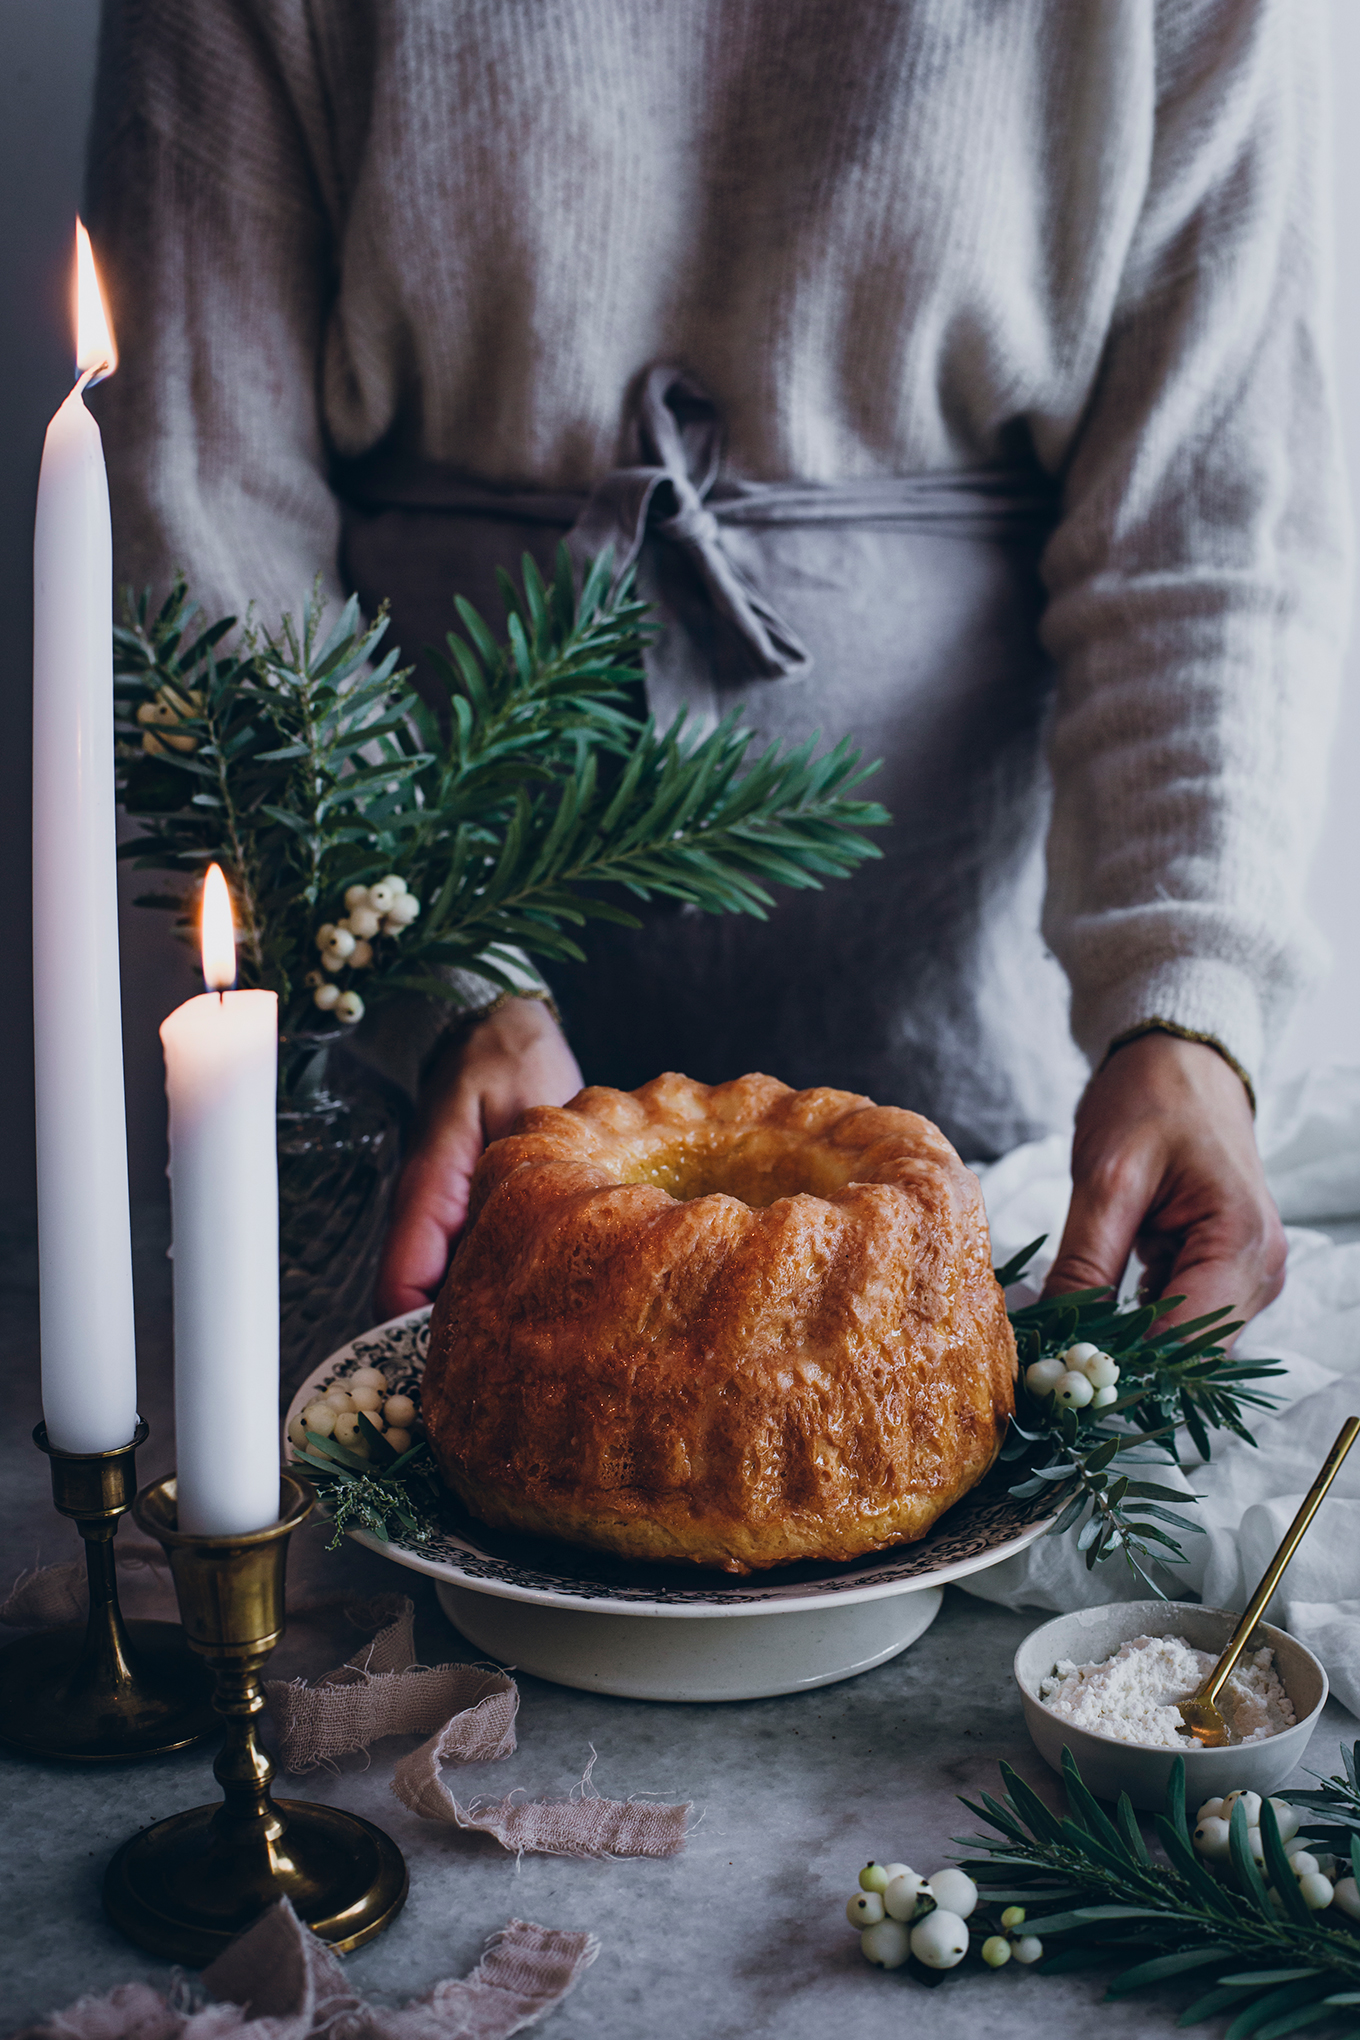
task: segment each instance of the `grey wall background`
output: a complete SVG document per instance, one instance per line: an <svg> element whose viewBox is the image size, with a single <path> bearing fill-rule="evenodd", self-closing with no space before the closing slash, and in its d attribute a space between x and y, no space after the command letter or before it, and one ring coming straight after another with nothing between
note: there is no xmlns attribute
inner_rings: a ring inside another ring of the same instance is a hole
<svg viewBox="0 0 1360 2040"><path fill-rule="evenodd" d="M27 1201L33 1196L32 1039L27 967L30 940L28 807L32 514L43 432L70 385L69 264L97 34L98 0L0 0L0 526L0 690L0 881L5 969L0 993L0 1200ZM1335 949L1331 981L1301 1011L1279 1056L1279 1074L1360 1053L1360 641L1353 636L1342 719L1332 756L1330 802L1312 881L1313 907ZM176 958L168 956L159 919L125 905L122 921L125 1050L133 1195L163 1195L163 1103L157 1023L195 985ZM1354 488L1360 498L1360 272L1355 221L1360 215L1360 130L1351 104L1360 78L1360 0L1330 0L1334 41L1335 181L1338 242L1338 316L1345 435Z"/></svg>

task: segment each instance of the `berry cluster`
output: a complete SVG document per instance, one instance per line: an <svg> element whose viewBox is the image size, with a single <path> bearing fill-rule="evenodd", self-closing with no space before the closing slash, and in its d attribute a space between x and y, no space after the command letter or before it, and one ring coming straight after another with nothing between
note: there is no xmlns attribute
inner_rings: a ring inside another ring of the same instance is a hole
<svg viewBox="0 0 1360 2040"><path fill-rule="evenodd" d="M333 981L337 972L370 968L374 959L373 941L381 935L396 937L418 917L422 906L399 875L391 874L370 886L353 884L344 892L346 915L338 921L325 923L316 931L315 942L320 954L321 970L308 973L305 983L312 990L315 1007L353 1025L363 1017L364 1003L357 991L342 988Z"/></svg>
<svg viewBox="0 0 1360 2040"><path fill-rule="evenodd" d="M925 1878L905 1864L869 1862L859 1874L859 1891L847 1902L846 1915L851 1925L860 1929L860 1947L867 1961L886 1969L900 1968L910 1957L931 1970L946 1970L957 1966L969 1952L970 1932L967 1922L978 1906L978 1888L972 1879L958 1867L947 1867ZM1020 1933L1026 1915L1023 1907L1009 1906L999 1917L1004 1932L987 1934L978 1949L984 1964L996 1970L1012 1959L1026 1966L1040 1960L1044 1947L1037 1937Z"/></svg>
<svg viewBox="0 0 1360 2040"><path fill-rule="evenodd" d="M308 1404L288 1425L289 1441L301 1451L308 1447L307 1431L321 1437L334 1437L339 1444L364 1459L370 1454L369 1427L399 1455L409 1450L414 1442L416 1406L408 1396L391 1393L385 1374L376 1367L361 1367L343 1385L338 1384Z"/></svg>
<svg viewBox="0 0 1360 2040"><path fill-rule="evenodd" d="M1078 1409L1088 1406L1100 1411L1116 1401L1120 1369L1112 1357L1089 1342L1082 1342L1072 1346L1059 1356L1035 1361L1025 1371L1025 1386L1036 1399L1052 1398L1059 1407Z"/></svg>
<svg viewBox="0 0 1360 2040"><path fill-rule="evenodd" d="M1284 1801L1272 1798L1268 1802L1274 1813L1280 1838L1306 1904L1314 1912L1333 1906L1353 1919L1360 1919L1360 1890L1353 1875L1337 1879L1338 1859L1326 1852L1313 1852L1299 1835L1300 1817L1296 1809ZM1234 1802L1245 1800L1248 1846L1258 1866L1266 1861L1260 1833L1261 1797L1255 1792L1238 1790L1219 1798L1212 1798L1200 1806L1192 1838L1196 1851L1211 1863L1231 1861L1230 1822ZM1272 1887L1268 1887L1276 1910L1283 1911L1283 1901Z"/></svg>

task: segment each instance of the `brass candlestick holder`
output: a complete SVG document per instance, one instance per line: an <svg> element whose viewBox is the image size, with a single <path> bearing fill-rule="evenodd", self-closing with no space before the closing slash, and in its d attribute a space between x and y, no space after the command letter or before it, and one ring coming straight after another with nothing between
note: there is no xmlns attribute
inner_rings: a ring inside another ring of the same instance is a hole
<svg viewBox="0 0 1360 2040"><path fill-rule="evenodd" d="M75 1521L85 1546L90 1608L86 1624L31 1635L0 1649L0 1742L27 1755L82 1761L145 1757L179 1749L206 1737L217 1726L206 1668L189 1652L182 1628L172 1623L123 1620L118 1600L113 1539L136 1493L135 1452L149 1434L143 1420L129 1444L100 1454L74 1454L54 1448L40 1423L33 1440L49 1458L55 1508Z"/></svg>
<svg viewBox="0 0 1360 2040"><path fill-rule="evenodd" d="M279 1522L253 1533L221 1536L188 1534L177 1529L175 1478L152 1483L135 1500L136 1520L167 1547L188 1645L211 1664L216 1678L215 1707L226 1724L226 1740L213 1766L224 1800L173 1816L135 1835L117 1852L106 1873L102 1895L107 1916L128 1938L156 1955L195 1965L206 1964L267 1907L285 1895L307 1927L338 1950L352 1949L370 1940L392 1920L405 1900L409 1880L402 1853L381 1829L356 1816L325 1805L272 1798L273 1764L256 1741L256 1721L265 1704L258 1674L283 1632L287 1541L315 1504L310 1485L290 1473L282 1474Z"/></svg>

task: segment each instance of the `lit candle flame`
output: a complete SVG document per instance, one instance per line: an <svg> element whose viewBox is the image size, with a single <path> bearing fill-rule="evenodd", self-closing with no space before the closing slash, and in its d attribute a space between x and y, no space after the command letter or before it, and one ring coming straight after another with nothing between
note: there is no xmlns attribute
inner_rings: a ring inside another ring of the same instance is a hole
<svg viewBox="0 0 1360 2040"><path fill-rule="evenodd" d="M117 350L100 288L89 237L83 223L76 219L75 279L76 370L79 378L95 383L113 373L117 365Z"/></svg>
<svg viewBox="0 0 1360 2040"><path fill-rule="evenodd" d="M229 889L220 867L215 863L209 867L204 880L201 914L201 948L203 976L209 990L221 992L231 988L237 976L234 923Z"/></svg>

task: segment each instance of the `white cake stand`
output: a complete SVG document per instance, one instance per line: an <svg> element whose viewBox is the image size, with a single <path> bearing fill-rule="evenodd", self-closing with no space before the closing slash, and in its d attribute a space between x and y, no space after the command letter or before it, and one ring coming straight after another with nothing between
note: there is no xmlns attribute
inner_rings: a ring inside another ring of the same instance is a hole
<svg viewBox="0 0 1360 2040"><path fill-rule="evenodd" d="M943 1586L1020 1552L1048 1529L1056 1514L1046 1495L1021 1503L1006 1495L1004 1478L990 1478L946 1515L924 1540L848 1565L805 1564L738 1581L716 1573L634 1565L549 1542L497 1533L462 1516L451 1500L449 1525L437 1542L419 1549L354 1530L355 1541L435 1580L441 1607L468 1641L488 1656L558 1684L639 1699L692 1702L745 1700L807 1690L852 1677L895 1657L926 1631L941 1606ZM394 1392L419 1398L430 1312L424 1308L376 1328L342 1348L313 1372L294 1397L288 1420L315 1396L367 1365L383 1368Z"/></svg>

